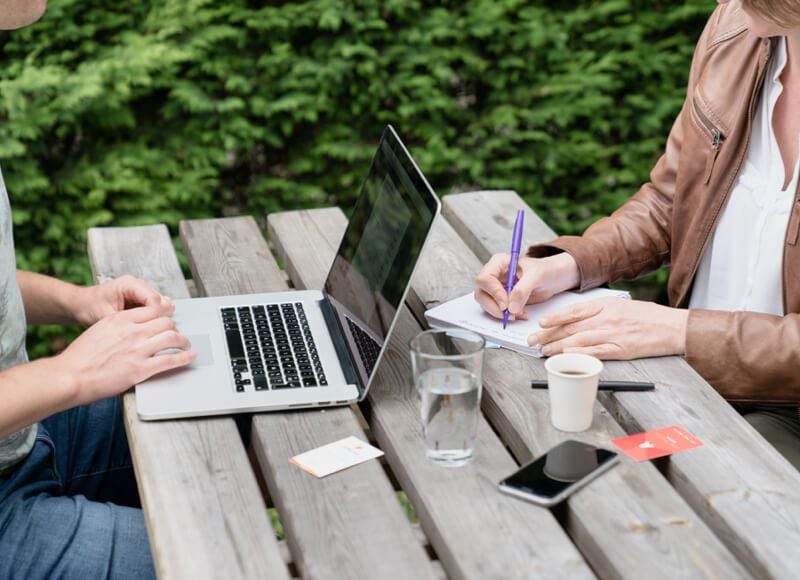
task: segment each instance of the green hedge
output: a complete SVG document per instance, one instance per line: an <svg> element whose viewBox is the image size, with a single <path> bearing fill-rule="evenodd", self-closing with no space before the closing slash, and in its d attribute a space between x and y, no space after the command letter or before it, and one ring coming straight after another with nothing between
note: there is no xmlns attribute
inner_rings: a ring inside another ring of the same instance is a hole
<svg viewBox="0 0 800 580"><path fill-rule="evenodd" d="M515 189L561 233L575 233L621 204L646 178L682 100L694 42L715 3L710 0L557 2L501 0L473 0L454 2L313 0L308 2L182 1L51 0L44 19L26 30L0 33L0 158L13 204L20 266L81 282L90 280L84 251L87 227L164 222L174 229L179 219L246 213L258 216L280 209L336 204L350 208L384 123L394 123L438 193L490 188Z"/></svg>

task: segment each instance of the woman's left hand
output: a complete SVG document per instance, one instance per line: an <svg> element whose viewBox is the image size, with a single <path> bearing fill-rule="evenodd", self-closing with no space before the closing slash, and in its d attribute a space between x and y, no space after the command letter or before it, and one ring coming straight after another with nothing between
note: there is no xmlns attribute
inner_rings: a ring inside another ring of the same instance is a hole
<svg viewBox="0 0 800 580"><path fill-rule="evenodd" d="M152 288L144 281L129 275L125 275L93 286L78 287L74 301L73 310L76 320L81 324L89 326L109 315L127 309L140 306L162 305L167 306L171 301Z"/></svg>
<svg viewBox="0 0 800 580"><path fill-rule="evenodd" d="M528 342L532 345L541 344L543 355L549 356L563 352L585 353L606 360L625 360L637 358L685 354L685 339L688 310L671 308L653 303L619 298L602 298L577 304L557 311L541 318L538 322L542 330L530 336Z"/></svg>

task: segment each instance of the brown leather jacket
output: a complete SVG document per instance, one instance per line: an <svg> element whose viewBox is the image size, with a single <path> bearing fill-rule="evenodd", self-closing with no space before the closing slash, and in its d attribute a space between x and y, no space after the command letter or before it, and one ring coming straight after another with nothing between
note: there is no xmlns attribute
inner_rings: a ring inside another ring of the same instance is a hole
<svg viewBox="0 0 800 580"><path fill-rule="evenodd" d="M739 173L748 148L752 120L773 44L752 34L747 30L737 2L719 6L711 17L697 45L693 61L686 100L668 138L666 150L653 169L649 181L616 212L592 225L581 237L565 236L528 250L532 257L567 251L577 260L583 290L622 278L630 278L671 263L668 291L670 306L686 308L698 264ZM784 317L759 313L690 310L686 340L686 356L689 363L728 400L744 402L800 403L800 247L797 240L800 227L800 198L796 192L783 248L783 289Z"/></svg>

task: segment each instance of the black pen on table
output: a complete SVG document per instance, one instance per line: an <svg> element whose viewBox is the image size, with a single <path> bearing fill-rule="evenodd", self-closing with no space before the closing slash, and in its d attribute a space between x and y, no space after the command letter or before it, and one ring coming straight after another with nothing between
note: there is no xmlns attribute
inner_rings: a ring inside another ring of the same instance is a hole
<svg viewBox="0 0 800 580"><path fill-rule="evenodd" d="M650 391L655 389L655 385L651 382L625 381L600 380L598 384L598 390L603 391ZM548 385L546 379L541 380L535 379L530 382L533 389L547 389Z"/></svg>

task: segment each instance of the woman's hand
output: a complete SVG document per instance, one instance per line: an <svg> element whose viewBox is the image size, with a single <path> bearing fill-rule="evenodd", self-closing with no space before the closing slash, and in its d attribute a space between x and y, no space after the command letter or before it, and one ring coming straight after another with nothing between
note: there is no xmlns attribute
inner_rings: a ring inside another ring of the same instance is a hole
<svg viewBox="0 0 800 580"><path fill-rule="evenodd" d="M508 309L512 318L526 319L528 315L523 307L527 304L539 303L558 293L577 286L579 282L579 272L574 259L566 252L545 258L520 257L517 266L517 281L509 297L506 291L505 286L510 260L509 254L495 254L486 264L476 278L475 299L489 314L497 318L502 318L503 310Z"/></svg>
<svg viewBox="0 0 800 580"><path fill-rule="evenodd" d="M602 298L577 304L542 317L538 322L542 330L530 336L528 342L532 345L541 344L543 354L549 356L563 352L572 352L588 354L607 360L625 360L637 358L685 354L685 339L688 310L671 308L653 303L616 298Z"/></svg>
<svg viewBox="0 0 800 580"><path fill-rule="evenodd" d="M83 333L65 351L51 359L56 377L69 382L77 404L84 404L118 394L155 374L187 365L196 358L188 339L177 331L170 315L174 309L174 304L158 303L122 311L105 316Z"/></svg>
<svg viewBox="0 0 800 580"><path fill-rule="evenodd" d="M77 287L72 300L74 316L79 323L85 326L89 326L110 315L131 308L141 306L161 306L168 309L171 305L171 301L149 286L146 282L129 275L125 275L93 286Z"/></svg>

